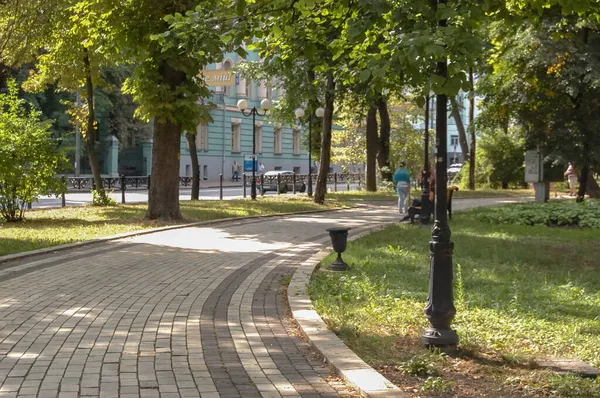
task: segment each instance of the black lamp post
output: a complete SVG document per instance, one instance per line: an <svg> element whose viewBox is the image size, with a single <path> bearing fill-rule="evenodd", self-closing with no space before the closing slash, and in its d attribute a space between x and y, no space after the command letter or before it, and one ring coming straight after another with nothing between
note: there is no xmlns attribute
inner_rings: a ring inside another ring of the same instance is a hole
<svg viewBox="0 0 600 398"><path fill-rule="evenodd" d="M312 120L312 113L309 113L308 118L309 127L308 138L308 176L307 195L311 198L313 194L312 183L312 144L311 140ZM304 117L305 113L304 108L297 108L295 111L296 118L300 119ZM324 109L320 107L315 110L315 115L321 119L324 115Z"/></svg>
<svg viewBox="0 0 600 398"><path fill-rule="evenodd" d="M422 187L421 210L420 219L421 225L428 225L430 220L430 213L431 215L429 196L430 191L429 186L429 173L430 169L429 164L429 127L430 105L430 97L428 94L426 97L425 121L424 138L424 160L422 176L422 181L421 179Z"/></svg>
<svg viewBox="0 0 600 398"><path fill-rule="evenodd" d="M430 252L431 256L428 301L424 311L430 323L430 327L425 331L421 338L421 343L429 347L450 346L456 345L459 340L457 333L450 326L456 312L453 302L453 283L452 254L454 245L451 239L451 233L447 220L447 95L438 94L436 101L436 151L435 160L436 174L435 197L435 220L430 243ZM436 74L446 80L447 74L447 59L437 63ZM438 26L443 27L447 25L445 20L440 20ZM438 4L445 4L447 0L438 0Z"/></svg>
<svg viewBox="0 0 600 398"><path fill-rule="evenodd" d="M256 178L255 174L256 168L256 123L255 119L256 115L265 116L272 105L270 99L262 99L261 104L262 113L255 107L248 109L248 101L244 99L238 100L237 106L240 110L244 116L252 116L253 145L252 154L252 171L251 194L251 199L256 201Z"/></svg>

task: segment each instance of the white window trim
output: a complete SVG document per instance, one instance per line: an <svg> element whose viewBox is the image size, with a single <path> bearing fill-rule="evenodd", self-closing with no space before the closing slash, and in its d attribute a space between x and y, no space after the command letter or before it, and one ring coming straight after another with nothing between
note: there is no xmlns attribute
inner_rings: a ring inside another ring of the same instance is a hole
<svg viewBox="0 0 600 398"><path fill-rule="evenodd" d="M248 99L252 99L253 97L254 86L253 85L253 81L247 81L246 84L245 93L246 91L246 96Z"/></svg>
<svg viewBox="0 0 600 398"><path fill-rule="evenodd" d="M301 140L300 130L296 128L294 128L292 134L292 149L293 155L300 155L300 138Z"/></svg>
<svg viewBox="0 0 600 398"><path fill-rule="evenodd" d="M274 146L273 153L279 155L283 153L283 129L281 128L278 128L274 129Z"/></svg>
<svg viewBox="0 0 600 398"><path fill-rule="evenodd" d="M198 150L204 151L208 151L209 149L208 139L209 135L209 131L208 124L204 123L197 125L196 132L196 145Z"/></svg>
<svg viewBox="0 0 600 398"><path fill-rule="evenodd" d="M263 151L263 122L261 121L256 121L255 124L255 132L256 138L255 136L256 149L256 153L262 153Z"/></svg>
<svg viewBox="0 0 600 398"><path fill-rule="evenodd" d="M197 126L196 131L195 140L197 152L199 149L200 151L203 150L202 135L202 126L201 124Z"/></svg>
<svg viewBox="0 0 600 398"><path fill-rule="evenodd" d="M257 82L258 92L256 97L260 99L267 98L267 85L266 81L262 80Z"/></svg>
<svg viewBox="0 0 600 398"><path fill-rule="evenodd" d="M246 79L244 79L240 78L239 84L237 86L237 94L238 96L247 97L246 86Z"/></svg>
<svg viewBox="0 0 600 398"><path fill-rule="evenodd" d="M229 64L229 70L233 69L235 64L231 58L228 58L222 61L222 69L225 70L226 63L227 64ZM232 95L232 87L234 86L223 86L223 91L226 96L231 97Z"/></svg>
<svg viewBox="0 0 600 398"><path fill-rule="evenodd" d="M232 153L237 153L241 152L241 120L232 118L231 127L231 147L230 149Z"/></svg>

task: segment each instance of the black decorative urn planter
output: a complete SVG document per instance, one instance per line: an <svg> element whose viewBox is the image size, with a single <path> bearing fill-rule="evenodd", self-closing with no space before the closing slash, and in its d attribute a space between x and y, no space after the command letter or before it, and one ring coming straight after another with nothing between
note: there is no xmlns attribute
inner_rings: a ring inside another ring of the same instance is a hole
<svg viewBox="0 0 600 398"><path fill-rule="evenodd" d="M327 268L334 271L345 271L349 269L349 266L343 261L341 257L341 253L345 251L347 243L348 231L351 229L347 227L334 227L326 230L329 234L331 238L332 244L334 250L338 255L336 260Z"/></svg>

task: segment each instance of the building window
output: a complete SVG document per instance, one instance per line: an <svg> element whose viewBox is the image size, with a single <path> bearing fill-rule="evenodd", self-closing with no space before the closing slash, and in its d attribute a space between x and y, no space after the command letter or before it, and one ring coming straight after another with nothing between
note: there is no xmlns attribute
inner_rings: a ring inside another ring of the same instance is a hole
<svg viewBox="0 0 600 398"><path fill-rule="evenodd" d="M237 88L237 95L240 96L247 96L246 88L247 86L246 79L243 79L240 77L238 86L237 84L236 86Z"/></svg>
<svg viewBox="0 0 600 398"><path fill-rule="evenodd" d="M277 127L274 131L274 154L281 154L282 152L282 129Z"/></svg>
<svg viewBox="0 0 600 398"><path fill-rule="evenodd" d="M280 166L275 166L274 169L275 171L282 170L282 167Z"/></svg>
<svg viewBox="0 0 600 398"><path fill-rule="evenodd" d="M245 93L247 98L251 99L253 98L252 89L252 80L248 80L247 78L245 85L246 83L245 89Z"/></svg>
<svg viewBox="0 0 600 398"><path fill-rule="evenodd" d="M196 145L197 149L203 151L207 151L209 150L208 141L208 124L201 124L197 126L196 131L197 132L196 137Z"/></svg>
<svg viewBox="0 0 600 398"><path fill-rule="evenodd" d="M241 125L240 123L232 122L231 127L231 152L241 152Z"/></svg>
<svg viewBox="0 0 600 398"><path fill-rule="evenodd" d="M256 153L261 153L263 152L262 147L262 125L255 125L255 139L256 149Z"/></svg>
<svg viewBox="0 0 600 398"><path fill-rule="evenodd" d="M293 168L293 172L297 174L299 174L301 171L301 167L299 166L294 166Z"/></svg>
<svg viewBox="0 0 600 398"><path fill-rule="evenodd" d="M265 81L260 81L257 83L258 91L258 98L267 98L267 85Z"/></svg>
<svg viewBox="0 0 600 398"><path fill-rule="evenodd" d="M294 129L293 132L293 154L296 155L300 155L300 131L296 129Z"/></svg>
<svg viewBox="0 0 600 398"><path fill-rule="evenodd" d="M208 167L207 165L203 165L203 179L206 180L208 179Z"/></svg>
<svg viewBox="0 0 600 398"><path fill-rule="evenodd" d="M223 86L215 86L215 92L220 93L223 91ZM215 69L218 70L222 69L223 64L220 62L215 65Z"/></svg>
<svg viewBox="0 0 600 398"><path fill-rule="evenodd" d="M191 165L187 164L185 166L185 176L187 177L191 176Z"/></svg>
<svg viewBox="0 0 600 398"><path fill-rule="evenodd" d="M232 66L232 65L231 61L228 60L223 63L223 70L231 70ZM224 86L224 94L229 97L231 97L231 86Z"/></svg>
<svg viewBox="0 0 600 398"><path fill-rule="evenodd" d="M451 141L450 145L453 146L458 146L459 142L458 144L458 136L456 135L452 135L451 137Z"/></svg>

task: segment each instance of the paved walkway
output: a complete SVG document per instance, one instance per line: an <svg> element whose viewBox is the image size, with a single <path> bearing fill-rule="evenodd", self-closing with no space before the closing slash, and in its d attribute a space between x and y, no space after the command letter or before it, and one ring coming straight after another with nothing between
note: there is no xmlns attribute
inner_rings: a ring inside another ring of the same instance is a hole
<svg viewBox="0 0 600 398"><path fill-rule="evenodd" d="M373 206L352 210L237 222L222 226L186 228L155 233L7 264L0 266L0 397L279 397L283 396L330 397L349 394L343 384L332 382L327 369L298 335L287 313L283 285L298 264L329 243L326 227L343 225L353 227L351 233L399 218L393 207ZM455 209L469 204L456 201Z"/></svg>

